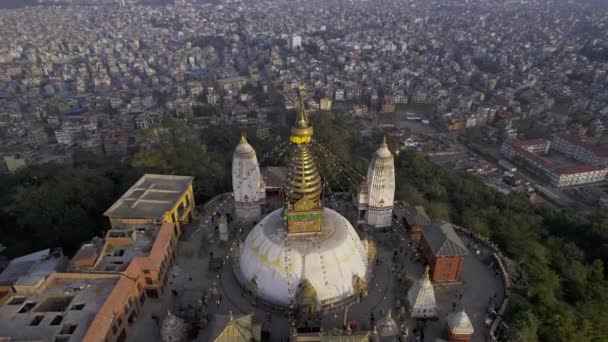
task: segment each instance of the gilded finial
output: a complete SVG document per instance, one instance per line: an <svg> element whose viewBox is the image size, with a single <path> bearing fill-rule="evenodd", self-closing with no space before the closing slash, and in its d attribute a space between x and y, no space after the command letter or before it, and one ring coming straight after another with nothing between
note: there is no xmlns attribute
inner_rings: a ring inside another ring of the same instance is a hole
<svg viewBox="0 0 608 342"><path fill-rule="evenodd" d="M428 265L425 268L423 275L424 279L428 279L430 278L429 273L430 269Z"/></svg>
<svg viewBox="0 0 608 342"><path fill-rule="evenodd" d="M295 123L291 130L291 135L290 140L292 143L299 144L308 143L311 141L313 133L313 129L309 122L304 103L304 97L306 90L305 86L300 86L299 103L298 113L296 119Z"/></svg>
<svg viewBox="0 0 608 342"><path fill-rule="evenodd" d="M246 134L243 130L241 133L241 137L240 142L242 144L246 144L248 143L246 138Z"/></svg>
<svg viewBox="0 0 608 342"><path fill-rule="evenodd" d="M392 311L390 308L387 313L387 318L390 319L392 318Z"/></svg>
<svg viewBox="0 0 608 342"><path fill-rule="evenodd" d="M230 309L229 314L229 321L232 322L234 321L234 317L232 312Z"/></svg>
<svg viewBox="0 0 608 342"><path fill-rule="evenodd" d="M386 134L383 135L383 139L382 143L383 145L387 145L387 138Z"/></svg>

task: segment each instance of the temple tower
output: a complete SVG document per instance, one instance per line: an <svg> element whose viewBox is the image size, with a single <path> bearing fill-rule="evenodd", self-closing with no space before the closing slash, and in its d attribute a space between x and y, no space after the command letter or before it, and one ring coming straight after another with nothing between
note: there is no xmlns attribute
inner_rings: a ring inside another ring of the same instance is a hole
<svg viewBox="0 0 608 342"><path fill-rule="evenodd" d="M261 175L257 158L255 151L252 146L248 143L244 134L243 134L239 143L235 150L233 157L232 170L232 175L233 189L235 204L235 214L237 218L248 220L258 220L261 216L261 206L264 202L265 198L265 186Z"/></svg>
<svg viewBox="0 0 608 342"><path fill-rule="evenodd" d="M360 191L359 197L368 201L359 206L359 210L366 209L365 220L368 225L378 228L388 227L391 226L395 189L394 157L388 148L386 137L384 137L383 141L378 149L373 155L368 168L367 176L365 185L366 187L365 191Z"/></svg>
<svg viewBox="0 0 608 342"><path fill-rule="evenodd" d="M429 275L429 268L427 265L421 279L412 286L408 292L408 300L411 311L411 316L414 318L431 318L437 316L437 309L434 289L431 283Z"/></svg>
<svg viewBox="0 0 608 342"><path fill-rule="evenodd" d="M474 333L474 329L470 320L463 307L462 310L455 312L450 313L447 318L448 332L450 342L469 342L471 338Z"/></svg>

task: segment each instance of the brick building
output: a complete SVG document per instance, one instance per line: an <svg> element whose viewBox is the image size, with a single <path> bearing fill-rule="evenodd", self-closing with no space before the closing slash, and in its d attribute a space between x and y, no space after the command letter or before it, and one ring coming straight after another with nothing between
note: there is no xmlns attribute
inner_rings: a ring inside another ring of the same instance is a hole
<svg viewBox="0 0 608 342"><path fill-rule="evenodd" d="M422 237L420 247L425 258L431 269L431 279L436 282L445 282L458 281L463 264L464 256L469 253L465 246L452 227L451 223L433 223L433 224L422 226Z"/></svg>
<svg viewBox="0 0 608 342"><path fill-rule="evenodd" d="M403 208L403 222L412 240L420 240L422 232L421 229L422 226L427 225L431 223L430 219L422 206L410 206L408 205Z"/></svg>

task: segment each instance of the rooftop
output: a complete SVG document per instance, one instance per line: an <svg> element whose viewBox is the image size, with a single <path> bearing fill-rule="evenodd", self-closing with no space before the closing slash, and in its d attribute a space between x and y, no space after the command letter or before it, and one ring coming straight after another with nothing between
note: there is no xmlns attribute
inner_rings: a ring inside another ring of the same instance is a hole
<svg viewBox="0 0 608 342"><path fill-rule="evenodd" d="M132 229L121 231L114 229L109 231L107 236L106 243L102 252L92 270L99 271L124 271L131 261L136 257L140 256L144 257L149 255L157 235L161 226L147 226L140 228Z"/></svg>
<svg viewBox="0 0 608 342"><path fill-rule="evenodd" d="M7 267L0 274L0 285L20 285L25 286L30 285L34 285L62 267L65 260L60 250L54 250L47 249L33 253L11 260Z"/></svg>
<svg viewBox="0 0 608 342"><path fill-rule="evenodd" d="M578 165L566 167L564 167L556 169L557 174L573 174L590 172L603 170L604 168L603 167L591 165L584 164L582 165Z"/></svg>
<svg viewBox="0 0 608 342"><path fill-rule="evenodd" d="M4 305L0 307L0 341L4 336L17 340L33 340L48 341L58 337L65 337L64 341L81 341L86 333L95 316L118 281L119 276L93 276L82 274L67 274L55 273L44 290L40 293L27 296L16 294Z"/></svg>
<svg viewBox="0 0 608 342"><path fill-rule="evenodd" d="M190 187L194 177L186 176L160 175L150 174L146 174L141 178L116 202L103 214L111 218L129 218L162 219L165 214L173 208L181 196Z"/></svg>
<svg viewBox="0 0 608 342"><path fill-rule="evenodd" d="M422 226L421 229L424 237L429 244L435 256L460 256L467 255L468 251L465 246L452 227L450 223L436 223L428 225Z"/></svg>

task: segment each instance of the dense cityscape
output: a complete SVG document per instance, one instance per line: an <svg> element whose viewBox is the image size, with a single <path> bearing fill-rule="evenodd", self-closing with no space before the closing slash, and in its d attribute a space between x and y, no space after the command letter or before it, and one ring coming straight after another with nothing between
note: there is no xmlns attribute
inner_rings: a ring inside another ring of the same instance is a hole
<svg viewBox="0 0 608 342"><path fill-rule="evenodd" d="M608 230L608 7L600 1L391 0L373 1L235 1L148 3L136 1L39 1L24 5L6 4L0 16L0 340L39 341L603 341L608 337L606 269Z"/></svg>

